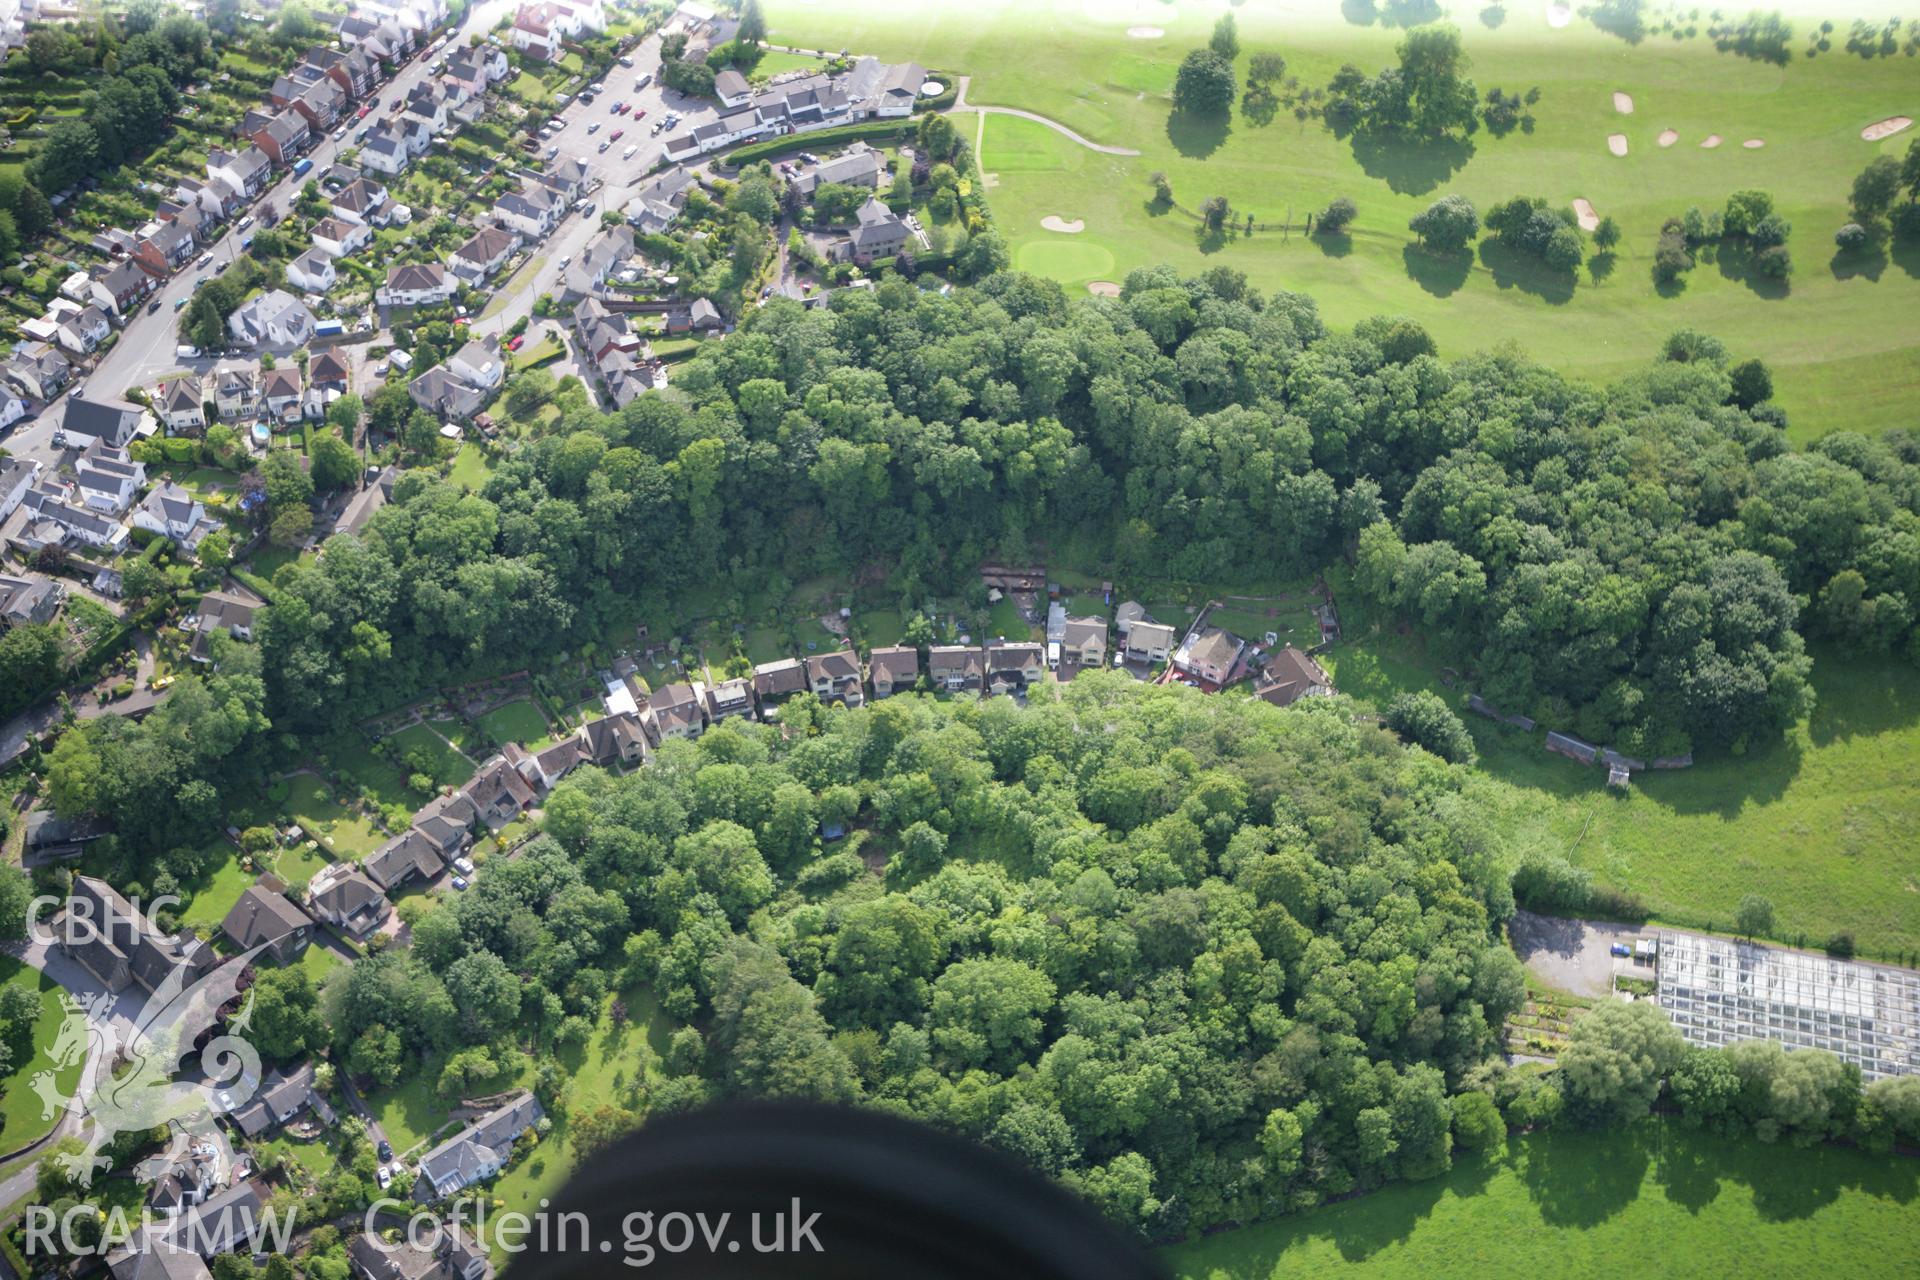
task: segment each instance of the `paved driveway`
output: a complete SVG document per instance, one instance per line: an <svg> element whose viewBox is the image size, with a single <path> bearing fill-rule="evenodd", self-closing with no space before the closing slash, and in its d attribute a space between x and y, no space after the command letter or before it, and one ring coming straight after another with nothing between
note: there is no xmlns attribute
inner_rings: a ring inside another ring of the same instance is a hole
<svg viewBox="0 0 1920 1280"><path fill-rule="evenodd" d="M1512 945L1527 968L1541 981L1557 989L1592 998L1609 995L1615 975L1653 980L1655 971L1609 953L1615 942L1631 944L1635 939L1652 935L1644 928L1615 923L1542 916L1519 910L1508 926Z"/></svg>

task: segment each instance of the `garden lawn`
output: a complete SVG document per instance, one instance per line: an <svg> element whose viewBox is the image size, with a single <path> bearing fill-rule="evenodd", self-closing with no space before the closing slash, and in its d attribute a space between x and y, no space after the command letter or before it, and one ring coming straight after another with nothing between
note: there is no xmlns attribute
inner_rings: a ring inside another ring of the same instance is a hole
<svg viewBox="0 0 1920 1280"><path fill-rule="evenodd" d="M502 743L511 741L530 746L547 736L548 726L544 716L530 700L520 699L497 708L479 718L479 725L495 742Z"/></svg>
<svg viewBox="0 0 1920 1280"><path fill-rule="evenodd" d="M1551 1276L1559 1280L1657 1275L1675 1280L1726 1276L1777 1277L1840 1274L1858 1278L1911 1276L1920 1270L1920 1168L1912 1161L1826 1146L1808 1149L1712 1136L1649 1120L1625 1132L1554 1131L1516 1139L1496 1158L1456 1153L1453 1172L1426 1182L1400 1184L1309 1213L1221 1233L1162 1251L1163 1259L1181 1280L1261 1280L1334 1274L1364 1280L1466 1276Z"/></svg>
<svg viewBox="0 0 1920 1280"><path fill-rule="evenodd" d="M753 78L772 77L796 70L821 71L825 65L825 60L808 55L787 52L782 50L764 50L754 68Z"/></svg>
<svg viewBox="0 0 1920 1280"><path fill-rule="evenodd" d="M1171 124L1169 94L1180 58L1204 42L1219 6L1170 7L1141 0L932 0L911 6L827 0L773 6L772 39L805 47L845 48L970 73L969 101L1038 111L1099 143L1140 149L1136 158L1095 153L1032 121L1002 116L956 118L971 139L984 118L983 170L994 176L988 199L1017 266L1057 278L1072 291L1163 261L1191 274L1219 264L1245 271L1256 286L1306 292L1336 328L1379 314L1405 314L1427 327L1448 359L1513 341L1533 357L1579 379L1606 380L1649 360L1667 333L1686 326L1717 335L1737 354L1767 359L1795 438L1905 425L1920 382L1920 331L1904 319L1920 310L1920 247L1865 261L1835 260L1832 232L1847 220L1850 181L1876 154L1903 155L1913 131L1871 145L1858 137L1865 124L1914 110L1914 63L1903 57L1864 60L1840 50L1800 57L1812 22L1796 16L1796 54L1784 68L1717 52L1705 34L1683 41L1656 35L1630 46L1578 18L1562 30L1547 26L1544 6L1504 6L1504 22L1490 30L1473 5L1449 15L1462 28L1477 90L1540 91L1534 130L1431 145L1369 146L1282 111L1264 127L1241 114L1217 125ZM1481 209L1518 194L1539 195L1561 208L1580 196L1617 221L1624 238L1613 260L1563 280L1495 248L1440 261L1411 246L1408 218L1447 193L1466 195ZM1716 208L1741 188L1768 189L1793 228L1794 275L1785 287L1703 261L1670 298L1659 295L1649 274L1660 223L1696 204ZM1345 61L1372 73L1392 63L1400 28L1346 22L1334 0L1238 9L1242 76L1252 52L1279 51L1303 88L1323 86ZM1154 171L1168 174L1178 204L1191 211L1216 194L1263 222L1295 224L1342 195L1360 208L1350 235L1328 239L1271 231L1206 243L1190 216L1148 209ZM1078 236L1043 230L1047 215L1086 220ZM1127 26L1165 27L1162 40L1129 39ZM1629 156L1610 156L1606 137L1626 133ZM1632 116L1614 112L1615 89L1635 97ZM1667 127L1682 135L1671 149L1655 144ZM1712 151L1698 145L1711 132L1726 140Z"/></svg>
<svg viewBox="0 0 1920 1280"><path fill-rule="evenodd" d="M309 848L304 841L294 846L281 848L273 854L271 864L274 875L286 885L289 893L296 897L303 893L307 885L318 872L333 861L321 847Z"/></svg>
<svg viewBox="0 0 1920 1280"><path fill-rule="evenodd" d="M328 741L328 756L339 774L364 789L373 802L382 806L397 804L413 809L423 798L409 787L407 775L401 768L373 751L371 741L354 731L347 731Z"/></svg>
<svg viewBox="0 0 1920 1280"><path fill-rule="evenodd" d="M444 1055L433 1055L421 1063L408 1062L408 1074L396 1087L367 1094L365 1099L398 1156L423 1143L448 1120L449 1107L437 1097L433 1087L444 1065Z"/></svg>
<svg viewBox="0 0 1920 1280"><path fill-rule="evenodd" d="M869 646L891 646L900 644L904 631L905 621L899 610L880 609L876 610L856 610L856 619L863 632Z"/></svg>
<svg viewBox="0 0 1920 1280"><path fill-rule="evenodd" d="M989 611L987 634L983 639L1003 637L1009 640L1020 641L1032 638L1033 629L1011 598L1003 597L1000 601L992 605Z"/></svg>
<svg viewBox="0 0 1920 1280"><path fill-rule="evenodd" d="M217 929L248 887L255 883L256 875L241 868L241 853L223 840L216 845L226 856L205 883L192 886L192 895L179 916L181 924L189 926L207 926Z"/></svg>
<svg viewBox="0 0 1920 1280"><path fill-rule="evenodd" d="M365 818L351 814L335 799L331 790L322 779L304 774L290 780L288 806L290 811L322 846L340 858L357 859L371 855L385 840L385 836Z"/></svg>
<svg viewBox="0 0 1920 1280"><path fill-rule="evenodd" d="M1741 897L1757 890L1774 902L1779 940L1819 945L1836 931L1852 932L1864 956L1920 955L1920 871L1912 856L1912 833L1920 824L1920 671L1896 660L1848 659L1833 649L1814 647L1816 710L1781 741L1735 756L1705 756L1692 769L1641 772L1624 794L1606 788L1605 775L1543 750L1543 730L1529 735L1464 711L1462 686L1443 687L1437 662L1413 638L1373 626L1339 575L1330 574L1342 605L1344 638L1320 659L1340 690L1377 709L1405 689L1430 689L1460 709L1481 754L1467 794L1510 863L1536 850L1565 855L1603 883L1638 895L1660 920L1686 927L1728 930Z"/></svg>
<svg viewBox="0 0 1920 1280"><path fill-rule="evenodd" d="M31 1036L33 1050L10 1075L0 1077L0 1150L14 1151L41 1138L52 1130L61 1113L44 1120L41 1115L42 1101L31 1085L35 1076L54 1067L48 1052L59 1034L66 1015L60 999L60 988L39 972L10 957L0 956L0 984L22 987L39 994L40 1011ZM56 1091L63 1096L69 1095L77 1085L83 1062L77 1061L55 1071Z"/></svg>
<svg viewBox="0 0 1920 1280"><path fill-rule="evenodd" d="M439 786L461 786L471 778L475 770L474 763L426 724L414 724L390 736L386 742L407 757L419 752L432 762L430 773Z"/></svg>
<svg viewBox="0 0 1920 1280"><path fill-rule="evenodd" d="M788 656L784 631L776 627L750 627L744 637L744 647L750 661L757 665L775 661Z"/></svg>
<svg viewBox="0 0 1920 1280"><path fill-rule="evenodd" d="M449 472L449 482L476 491L483 487L494 471L486 453L476 444L470 441L462 445Z"/></svg>

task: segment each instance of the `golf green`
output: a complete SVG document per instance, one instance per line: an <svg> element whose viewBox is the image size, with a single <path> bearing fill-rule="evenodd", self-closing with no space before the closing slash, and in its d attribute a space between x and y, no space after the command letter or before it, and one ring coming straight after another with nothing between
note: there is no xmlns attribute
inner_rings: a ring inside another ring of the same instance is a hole
<svg viewBox="0 0 1920 1280"><path fill-rule="evenodd" d="M1016 254L1015 265L1021 270L1071 283L1080 283L1109 276L1116 264L1113 253L1100 244L1069 240L1053 233L1049 238L1023 244Z"/></svg>

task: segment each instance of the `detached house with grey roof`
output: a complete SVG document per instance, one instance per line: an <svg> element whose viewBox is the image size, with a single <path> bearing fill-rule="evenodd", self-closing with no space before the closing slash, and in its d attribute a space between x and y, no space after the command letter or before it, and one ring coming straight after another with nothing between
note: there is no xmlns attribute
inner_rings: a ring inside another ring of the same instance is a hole
<svg viewBox="0 0 1920 1280"><path fill-rule="evenodd" d="M524 1093L483 1116L421 1158L413 1195L416 1201L424 1203L439 1200L496 1175L508 1164L515 1140L542 1119L544 1112L530 1093Z"/></svg>
<svg viewBox="0 0 1920 1280"><path fill-rule="evenodd" d="M310 941L312 920L282 893L255 885L247 888L223 920L222 933L242 953L258 947L278 964L288 964L304 951Z"/></svg>

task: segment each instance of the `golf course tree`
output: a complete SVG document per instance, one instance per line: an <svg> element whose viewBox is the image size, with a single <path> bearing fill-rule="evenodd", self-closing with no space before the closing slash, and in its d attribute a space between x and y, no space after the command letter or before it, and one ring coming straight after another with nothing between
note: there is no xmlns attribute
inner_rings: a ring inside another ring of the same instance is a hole
<svg viewBox="0 0 1920 1280"><path fill-rule="evenodd" d="M1223 15L1216 21L1209 40L1209 48L1230 64L1238 58L1240 51L1240 45L1237 30L1237 23L1231 12Z"/></svg>
<svg viewBox="0 0 1920 1280"><path fill-rule="evenodd" d="M1426 210L1412 218L1409 225L1427 248L1441 253L1455 253L1463 249L1478 235L1480 222L1475 206L1465 196L1450 194L1434 201Z"/></svg>
<svg viewBox="0 0 1920 1280"><path fill-rule="evenodd" d="M1342 196L1332 200L1324 210L1320 212L1314 224L1314 229L1325 234L1334 235L1344 234L1346 229L1357 215L1357 206L1352 199Z"/></svg>
<svg viewBox="0 0 1920 1280"><path fill-rule="evenodd" d="M1656 244L1652 273L1656 283L1668 285L1675 283L1696 264L1683 219L1670 217L1662 225Z"/></svg>
<svg viewBox="0 0 1920 1280"><path fill-rule="evenodd" d="M1212 48L1202 48L1191 51L1182 62L1177 72L1172 100L1175 112L1201 117L1224 116L1231 108L1237 88L1233 64Z"/></svg>
<svg viewBox="0 0 1920 1280"><path fill-rule="evenodd" d="M1570 273L1580 265L1585 244L1571 211L1554 210L1543 197L1515 197L1490 207L1485 216L1486 228L1504 248L1535 257L1553 272Z"/></svg>
<svg viewBox="0 0 1920 1280"><path fill-rule="evenodd" d="M1784 278L1791 273L1791 259L1786 243L1791 231L1791 224L1774 210L1773 199L1768 192L1748 189L1736 192L1729 196L1723 214L1721 228L1722 241L1726 246L1750 255L1753 269L1764 277Z"/></svg>
<svg viewBox="0 0 1920 1280"><path fill-rule="evenodd" d="M1352 64L1343 65L1328 84L1328 118L1335 126L1385 135L1431 139L1475 133L1479 124L1479 98L1473 82L1465 74L1470 63L1457 28L1442 22L1409 29L1397 49L1399 63L1370 78Z"/></svg>
<svg viewBox="0 0 1920 1280"><path fill-rule="evenodd" d="M1227 197L1215 195L1207 198L1202 204L1201 211L1204 226L1209 232L1218 233L1225 229L1233 213Z"/></svg>

